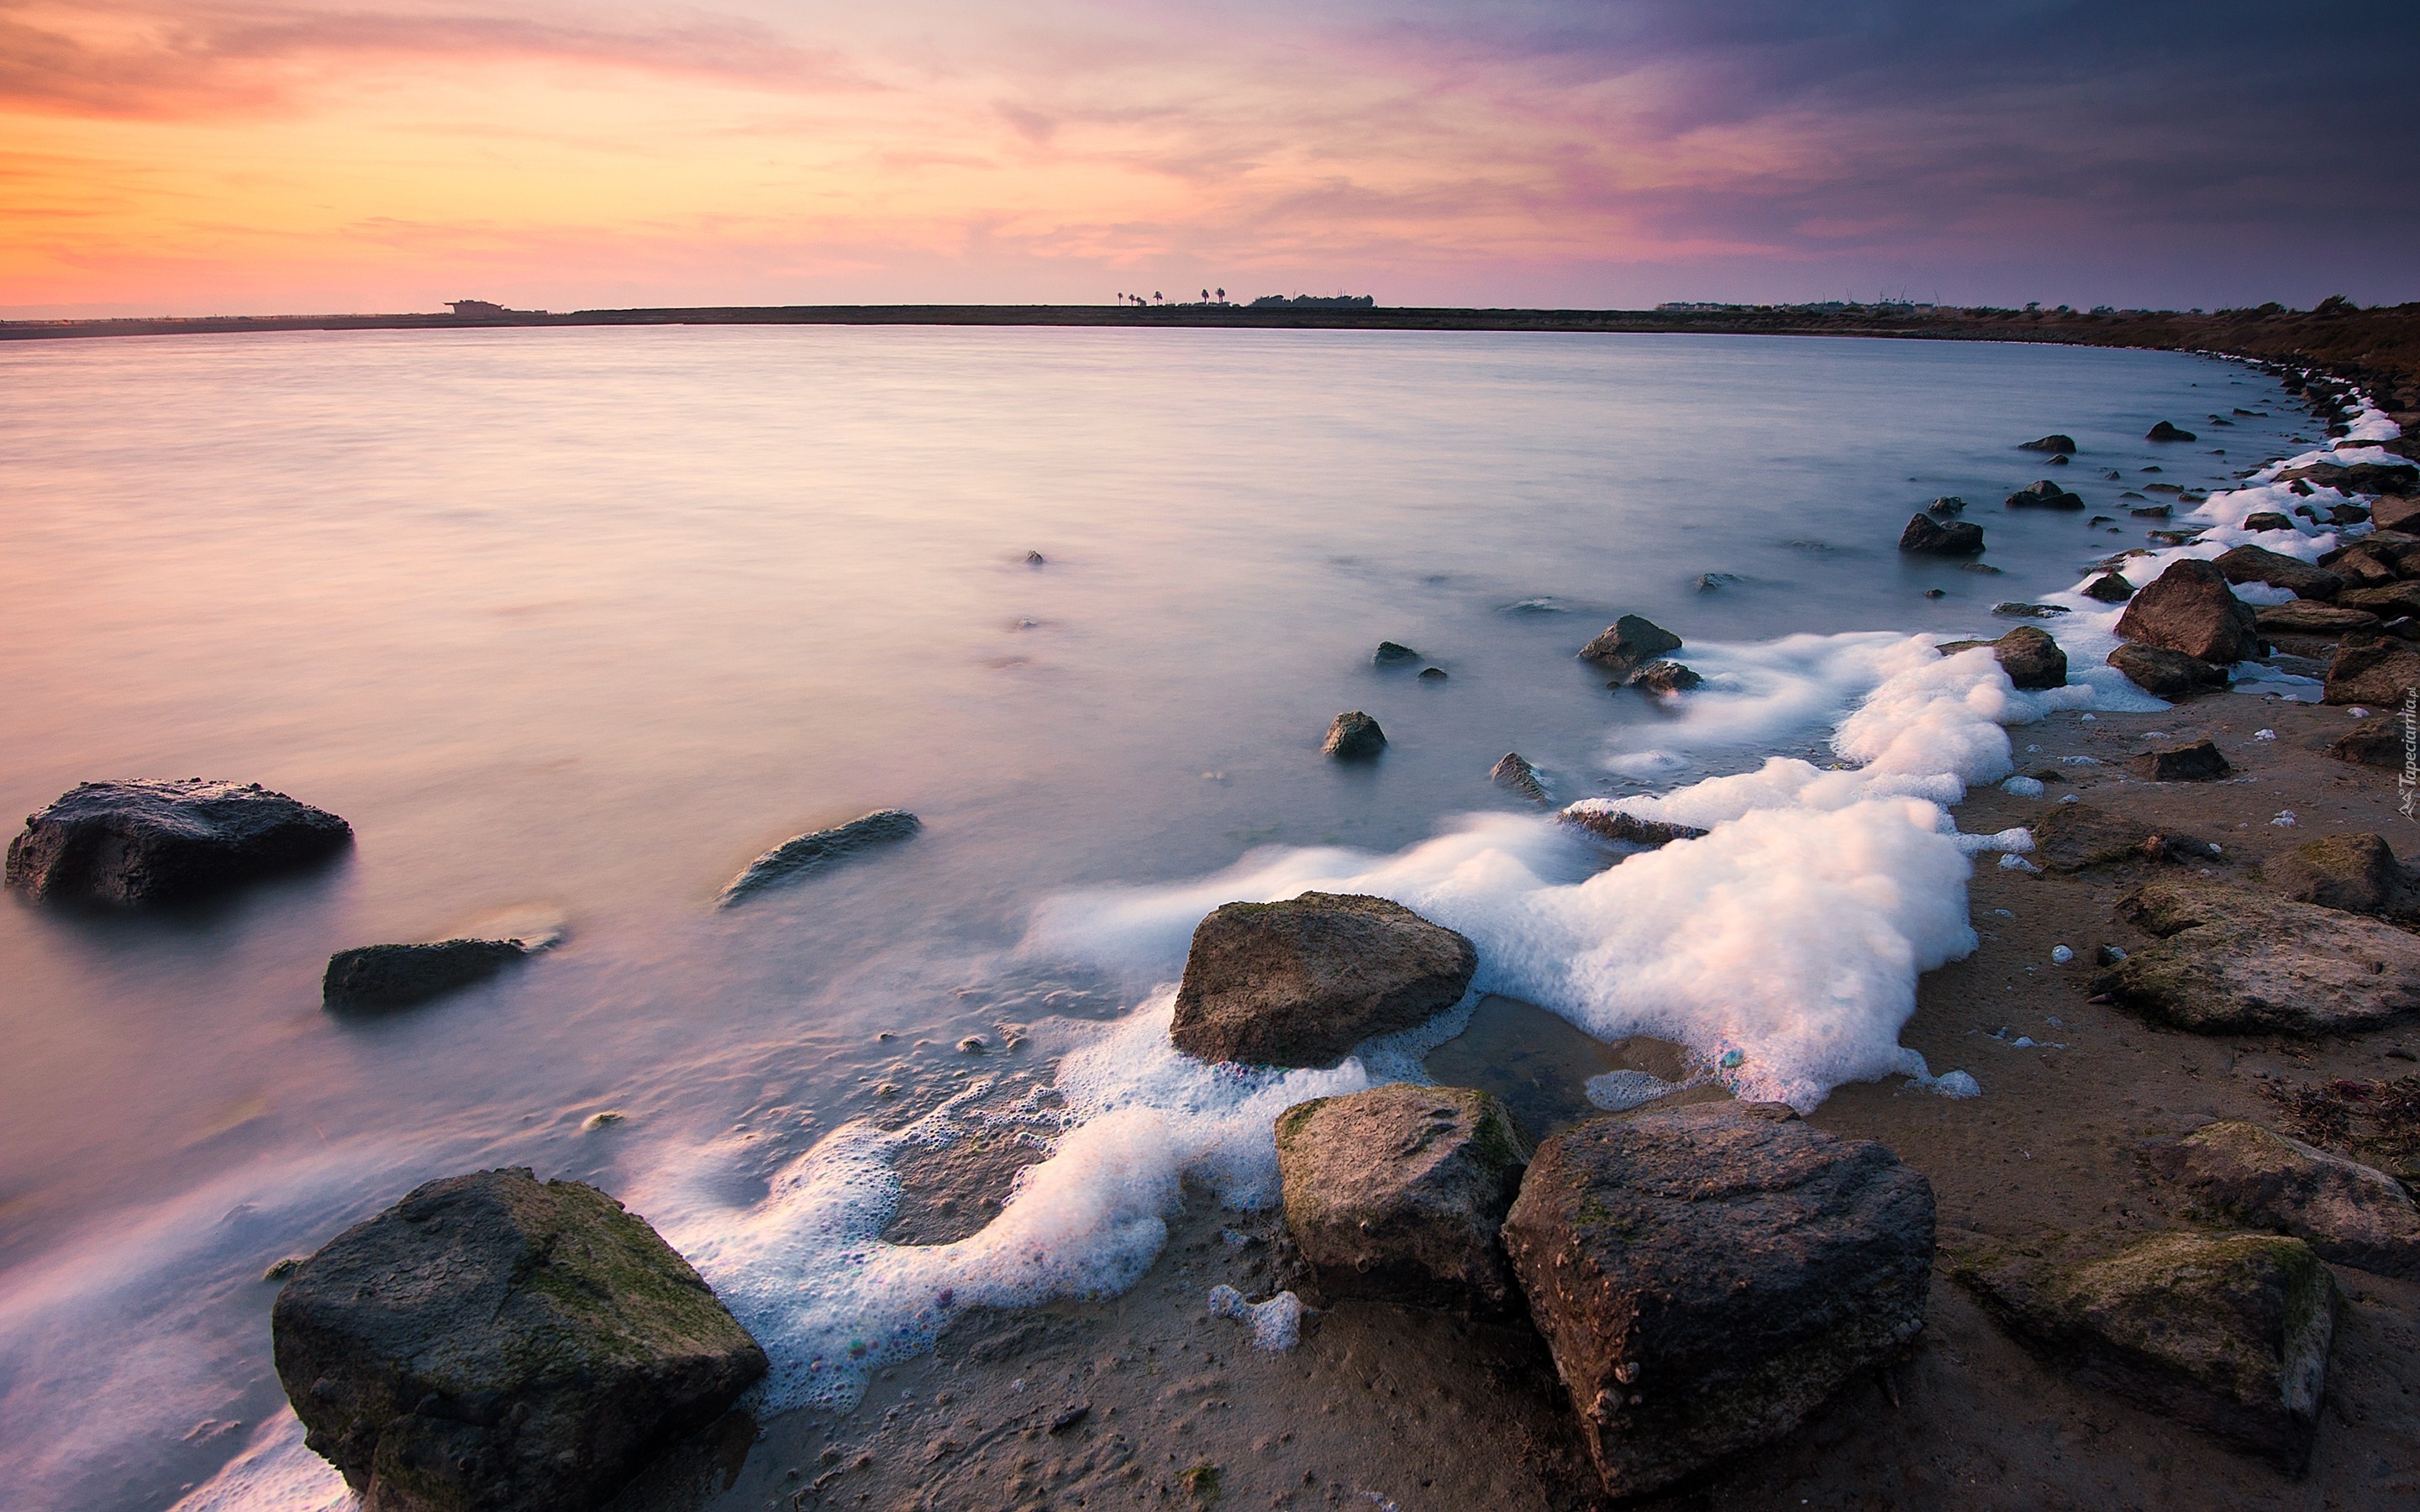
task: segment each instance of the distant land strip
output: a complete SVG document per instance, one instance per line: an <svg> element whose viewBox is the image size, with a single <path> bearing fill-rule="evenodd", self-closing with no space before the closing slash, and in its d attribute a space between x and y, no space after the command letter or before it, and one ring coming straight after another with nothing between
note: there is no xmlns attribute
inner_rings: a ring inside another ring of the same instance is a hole
<svg viewBox="0 0 2420 1512"><path fill-rule="evenodd" d="M1388 307L1258 307L1218 304L1109 305L792 305L526 312L28 320L0 321L0 340L271 332L681 325L883 325L1576 332L1805 335L2031 342L2215 352L2319 366L2370 387L2390 409L2420 409L2420 302L2360 310L2332 300L2314 312L2269 307L2199 314L1900 306L1721 306L1642 311Z"/></svg>

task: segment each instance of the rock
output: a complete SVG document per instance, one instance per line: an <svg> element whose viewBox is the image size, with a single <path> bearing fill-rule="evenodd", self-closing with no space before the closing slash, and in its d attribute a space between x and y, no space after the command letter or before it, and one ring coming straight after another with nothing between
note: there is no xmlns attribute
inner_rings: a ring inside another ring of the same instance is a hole
<svg viewBox="0 0 2420 1512"><path fill-rule="evenodd" d="M731 906L766 888L785 884L871 847L907 840L922 829L916 815L897 809L872 812L838 826L797 836L759 856L727 886L718 900L718 906Z"/></svg>
<svg viewBox="0 0 2420 1512"><path fill-rule="evenodd" d="M2410 464L2397 464L2320 462L2299 468L2282 470L2274 481L2289 483L2306 481L2317 486L2333 488L2347 494L2409 496L2420 489L2420 468Z"/></svg>
<svg viewBox="0 0 2420 1512"><path fill-rule="evenodd" d="M2318 1416L2335 1320L2335 1287L2325 1267L2304 1243L2293 1238L2172 1230L2155 1235L2106 1258L2076 1258L2066 1246L2044 1245L2047 1255L1945 1242L1948 1273L2046 1359L2159 1416L2187 1423L2263 1458L2288 1473L2299 1473L2308 1457Z"/></svg>
<svg viewBox="0 0 2420 1512"><path fill-rule="evenodd" d="M2034 440L2019 444L2019 449L2065 455L2076 453L2077 447L2072 439L2063 434L2055 433Z"/></svg>
<svg viewBox="0 0 2420 1512"><path fill-rule="evenodd" d="M2011 618L2042 619L2055 618L2072 612L2067 607L2023 601L2002 601L1992 606L1992 612L1996 616Z"/></svg>
<svg viewBox="0 0 2420 1512"><path fill-rule="evenodd" d="M1932 500L1926 506L1927 513L1946 517L1962 513L1966 506L1966 501L1960 496L1942 496Z"/></svg>
<svg viewBox="0 0 2420 1512"><path fill-rule="evenodd" d="M2407 917L2420 911L2412 878L2397 860L2384 838L2374 833L2340 833L2304 843L2268 858L2261 867L2262 881L2288 899L2349 912Z"/></svg>
<svg viewBox="0 0 2420 1512"><path fill-rule="evenodd" d="M1288 1108L1276 1121L1276 1139L1285 1221L1296 1246L1330 1297L1359 1296L1420 1305L1492 1311L1517 1301L1498 1235L1529 1156L1501 1103L1481 1090L1394 1084L1350 1095L1316 1100Z"/></svg>
<svg viewBox="0 0 2420 1512"><path fill-rule="evenodd" d="M1362 711L1348 711L1335 716L1323 744L1322 754L1343 760L1363 760L1375 758L1388 745L1383 730L1373 717Z"/></svg>
<svg viewBox="0 0 2420 1512"><path fill-rule="evenodd" d="M1373 1036L1415 1027L1460 1001L1476 969L1476 952L1464 936L1429 922L1398 903L1373 897L1309 892L1292 900L1270 903L1230 903L1208 914L1194 933L1176 1001L1171 1034L1176 1048L1202 1060L1288 1067L1336 1065L1355 1046Z"/></svg>
<svg viewBox="0 0 2420 1512"><path fill-rule="evenodd" d="M1591 1119L1543 1142L1502 1232L1510 1260L1571 1396L1606 1489L1618 1499L1656 1491L1781 1439L1857 1374L1903 1351L1922 1330L1935 1236L1931 1185L1879 1144L1817 1133L1782 1105L1716 1103Z"/></svg>
<svg viewBox="0 0 2420 1512"><path fill-rule="evenodd" d="M2420 581L2400 581L2347 589L2339 595L2338 602L2348 607L2379 614L2383 619L2391 620L2420 613Z"/></svg>
<svg viewBox="0 0 2420 1512"><path fill-rule="evenodd" d="M2194 781L2213 780L2229 775L2232 769L2213 742L2205 738L2197 742L2142 753L2131 759L2127 765L2138 775L2156 781Z"/></svg>
<svg viewBox="0 0 2420 1512"><path fill-rule="evenodd" d="M2127 579L2116 572L2104 572L2083 588L2082 592L2086 596L2102 603L2124 603L2132 597L2134 590Z"/></svg>
<svg viewBox="0 0 2420 1512"><path fill-rule="evenodd" d="M2245 517L2242 529L2257 532L2293 530L2293 523L2289 517L2274 511L2263 511L2250 514Z"/></svg>
<svg viewBox="0 0 2420 1512"><path fill-rule="evenodd" d="M2321 1258L2399 1278L2420 1279L2420 1210L2394 1177L2244 1121L2216 1121L2152 1152L2154 1167L2187 1192L2204 1213L2228 1226L2286 1234L2304 1240Z"/></svg>
<svg viewBox="0 0 2420 1512"><path fill-rule="evenodd" d="M1579 656L1622 675L1650 660L1682 647L1683 640L1638 615L1624 615L1583 648Z"/></svg>
<svg viewBox="0 0 2420 1512"><path fill-rule="evenodd" d="M2157 938L2091 983L2121 1005L2182 1029L2207 1033L2270 1030L2304 1035L2356 1031L2383 1026L2420 1008L2420 938L2375 919L2201 880L2160 879L2120 900L2118 915Z"/></svg>
<svg viewBox="0 0 2420 1512"><path fill-rule="evenodd" d="M2127 641L2115 648L2104 659L2139 687L2160 698L2177 699L2197 691L2224 689L2229 683L2226 670L2173 650Z"/></svg>
<svg viewBox="0 0 2420 1512"><path fill-rule="evenodd" d="M323 1006L333 1011L394 1009L413 1005L485 980L533 952L520 941L458 938L434 943L375 945L340 950L331 957L323 977Z"/></svg>
<svg viewBox="0 0 2420 1512"><path fill-rule="evenodd" d="M2033 828L2036 845L2029 857L2047 872L2063 872L2128 862L2164 859L2168 852L2164 837L2132 820L2119 817L2086 802L2055 804Z"/></svg>
<svg viewBox="0 0 2420 1512"><path fill-rule="evenodd" d="M2078 495L2060 487L2051 480L2040 480L2007 497L2005 506L2010 508L2038 508L2069 511L2081 511L2086 507L2084 500Z"/></svg>
<svg viewBox="0 0 2420 1512"><path fill-rule="evenodd" d="M1439 667L1430 666L1422 670L1417 676L1419 681L1434 684L1449 680L1449 673Z"/></svg>
<svg viewBox="0 0 2420 1512"><path fill-rule="evenodd" d="M2398 770L2406 768L2408 753L2407 733L2397 717L2377 716L2359 721L2352 730L2325 748L2325 755L2349 763Z"/></svg>
<svg viewBox="0 0 2420 1512"><path fill-rule="evenodd" d="M1390 640L1381 641L1373 656L1373 664L1380 667L1398 666L1420 660L1419 654L1414 649Z"/></svg>
<svg viewBox="0 0 2420 1512"><path fill-rule="evenodd" d="M2225 578L2211 563L2183 558L2170 563L2156 579L2137 592L2120 617L2116 633L2122 639L2175 651L2206 662L2227 664L2258 655L2260 645L2254 610L2233 594Z"/></svg>
<svg viewBox="0 0 2420 1512"><path fill-rule="evenodd" d="M2391 584L2400 579L2401 573L2397 558L2366 544L2357 545L2328 553L2322 558L2323 564L2350 587L2371 587Z"/></svg>
<svg viewBox="0 0 2420 1512"><path fill-rule="evenodd" d="M1029 549L1023 560L1027 564L1036 566L1047 564L1047 558L1037 550Z"/></svg>
<svg viewBox="0 0 2420 1512"><path fill-rule="evenodd" d="M1543 773L1517 752L1508 752L1491 768L1490 780L1533 801L1543 803L1550 801Z"/></svg>
<svg viewBox="0 0 2420 1512"><path fill-rule="evenodd" d="M1989 645L2014 687L2023 689L2040 689L2065 686L2069 665L2064 652L2049 634L2029 625L2016 627L1993 641L1962 640L1945 643L1938 648L1945 656Z"/></svg>
<svg viewBox="0 0 2420 1512"><path fill-rule="evenodd" d="M313 1449L335 1464L368 1506L386 1512L512 1512L598 1507L667 1443L715 1419L768 1367L765 1354L687 1263L643 1221L591 1185L537 1180L527 1168L487 1171L428 1182L377 1216L348 1229L299 1267L278 1296L271 1319L276 1369Z"/></svg>
<svg viewBox="0 0 2420 1512"><path fill-rule="evenodd" d="M1557 817L1602 839L1619 843L1638 845L1653 848L1678 841L1703 837L1708 831L1680 824L1638 818L1611 807L1611 799L1582 799L1561 810Z"/></svg>
<svg viewBox="0 0 2420 1512"><path fill-rule="evenodd" d="M2255 607L2256 625L2264 637L2285 635L2335 637L2348 631L2376 627L2381 622L2378 615L2366 610L2301 598L2283 604Z"/></svg>
<svg viewBox="0 0 2420 1512"><path fill-rule="evenodd" d="M337 816L256 785L190 779L89 782L78 786L30 816L6 853L5 884L39 901L138 905L191 898L323 859L351 844L352 829Z"/></svg>
<svg viewBox="0 0 2420 1512"><path fill-rule="evenodd" d="M2262 581L2293 593L2303 599L2330 600L2335 598L2345 584L2335 574L2295 558L2256 546L2242 545L2226 551L2212 563L2230 585Z"/></svg>
<svg viewBox="0 0 2420 1512"><path fill-rule="evenodd" d="M2164 420L2156 424L2147 434L2146 439L2155 442L2192 442L2198 439L2195 433L2184 430Z"/></svg>
<svg viewBox="0 0 2420 1512"><path fill-rule="evenodd" d="M2420 526L2420 497L2405 497L2387 495L2376 499L2370 507L2368 518L2381 531L2405 532Z"/></svg>
<svg viewBox="0 0 2420 1512"><path fill-rule="evenodd" d="M1973 556L1985 550L1983 532L1979 526L1961 521L1939 523L1923 513L1912 516L1899 541L1899 549L1903 552L1949 557Z"/></svg>
<svg viewBox="0 0 2420 1512"><path fill-rule="evenodd" d="M1668 660L1656 660L1649 663L1633 672L1619 685L1656 695L1673 695L1700 686L1704 679L1685 665Z"/></svg>
<svg viewBox="0 0 2420 1512"><path fill-rule="evenodd" d="M2172 516L2172 505L2163 504L2129 508L2130 517L2139 518L2167 519Z"/></svg>
<svg viewBox="0 0 2420 1512"><path fill-rule="evenodd" d="M2400 707L2411 690L2420 687L2420 655L2402 642L2389 641L2372 644L2342 646L2331 662L2324 685L2323 702L2330 704L2358 704Z"/></svg>

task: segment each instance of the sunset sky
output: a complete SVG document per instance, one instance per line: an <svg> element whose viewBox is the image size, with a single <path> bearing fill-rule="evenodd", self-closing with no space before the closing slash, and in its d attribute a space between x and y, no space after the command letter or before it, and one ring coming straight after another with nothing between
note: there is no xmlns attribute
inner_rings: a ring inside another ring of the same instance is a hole
<svg viewBox="0 0 2420 1512"><path fill-rule="evenodd" d="M0 315L425 310L465 296L544 308L736 302L1108 301L1116 291L1373 292L1382 302L1634 306L1664 301L1859 298L2174 306L2420 299L2420 20L2399 4L1709 3L1065 0L639 4L617 0L0 0Z"/></svg>

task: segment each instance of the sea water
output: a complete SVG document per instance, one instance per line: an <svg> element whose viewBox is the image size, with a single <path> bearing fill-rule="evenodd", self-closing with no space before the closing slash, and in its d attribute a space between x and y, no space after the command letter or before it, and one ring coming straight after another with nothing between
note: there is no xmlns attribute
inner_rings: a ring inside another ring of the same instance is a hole
<svg viewBox="0 0 2420 1512"><path fill-rule="evenodd" d="M2212 359L2054 347L1734 337L662 328L130 339L0 347L0 797L23 813L89 778L208 776L259 781L347 816L360 840L341 864L204 905L131 917L0 908L0 1483L30 1508L306 1505L334 1493L297 1443L269 1361L265 1271L437 1175L509 1163L598 1182L647 1214L715 1280L776 1357L764 1405L846 1398L869 1363L916 1350L960 1307L1119 1289L1151 1262L1180 1178L1250 1206L1274 1192L1267 1120L1291 1101L1405 1074L1451 1021L1326 1072L1242 1074L1189 1063L1166 1045L1167 995L1193 922L1218 902L1322 887L1386 892L1472 935L1485 987L1530 998L1601 1036L1650 1031L1689 1045L1741 1092L1812 1103L1839 1080L1900 1072L1971 1090L1896 1047L1916 973L1969 948L1962 887L1973 855L2024 841L1955 833L1963 786L2007 776L2006 723L2132 692L2105 676L2055 695L2015 694L1985 654L1939 658L1930 640L2006 628L1990 606L2070 591L2090 560L2143 539L2118 495L2153 480L2207 489L2314 438L2273 383ZM317 983L334 949L503 929L559 919L566 943L504 980L385 1018L329 1016ZM880 1242L896 1152L981 1121L1052 1152L984 1233L923 1254ZM1543 766L1559 801L1596 798L1717 832L1618 866L1486 781L1508 748ZM789 836L887 806L923 816L917 839L730 910L713 900L750 858ZM1672 703L1611 689L1572 653L1622 611L1672 627L1709 687ZM1987 529L1996 577L1895 552L1909 514L1950 493ZM1342 766L1316 751L1330 716L1358 707L1389 733L1378 763ZM2116 527L1997 505L2043 475L2077 490ZM2068 594L2075 661L2115 612ZM2084 448L2060 469L2014 444L2054 430ZM2140 440L2162 418L2202 433L2191 446ZM1419 651L1407 669L1371 664L1381 639ZM2218 495L2220 545L2251 506Z"/></svg>

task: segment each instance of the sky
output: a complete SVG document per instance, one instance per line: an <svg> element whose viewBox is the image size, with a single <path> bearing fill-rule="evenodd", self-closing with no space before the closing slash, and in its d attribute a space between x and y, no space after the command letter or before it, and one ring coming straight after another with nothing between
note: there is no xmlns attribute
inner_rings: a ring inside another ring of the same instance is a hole
<svg viewBox="0 0 2420 1512"><path fill-rule="evenodd" d="M421 311L469 297L533 308L822 302L1109 302L1119 293L1372 293L1381 303L1630 308L1668 301L1777 301L1891 296L1969 303L2181 308L2420 300L2420 26L2407 0L2341 2L1718 0L1228 0L1217 6L1157 0L0 0L0 316Z"/></svg>

